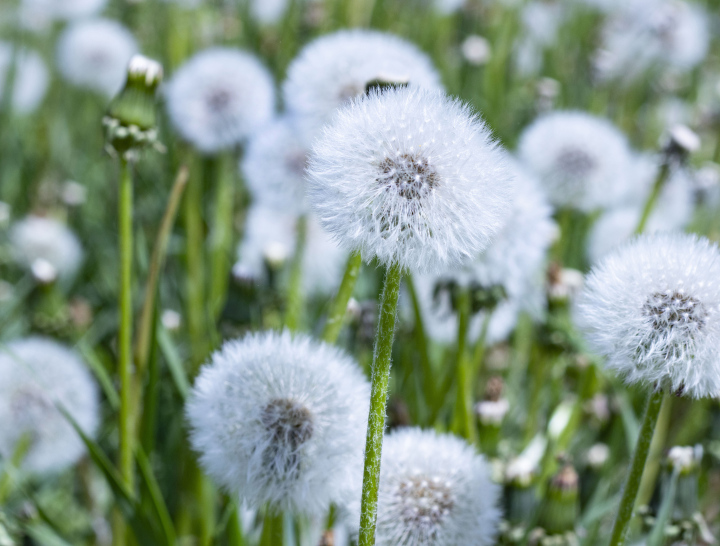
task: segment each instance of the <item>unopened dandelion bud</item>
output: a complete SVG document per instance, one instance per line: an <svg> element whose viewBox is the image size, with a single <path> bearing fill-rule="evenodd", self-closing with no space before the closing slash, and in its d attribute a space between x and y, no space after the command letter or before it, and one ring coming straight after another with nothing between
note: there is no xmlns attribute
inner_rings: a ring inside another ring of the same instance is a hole
<svg viewBox="0 0 720 546"><path fill-rule="evenodd" d="M123 154L157 143L155 100L155 94L163 76L162 66L157 62L141 55L136 55L131 58L128 66L126 82L123 88L110 104L107 115L103 119L108 145L118 153Z"/></svg>
<svg viewBox="0 0 720 546"><path fill-rule="evenodd" d="M579 477L573 466L569 463L565 463L559 471L550 479L540 514L538 524L550 535L563 534L574 529L575 524L578 514Z"/></svg>
<svg viewBox="0 0 720 546"><path fill-rule="evenodd" d="M499 441L501 426L510 406L508 400L502 397L503 381L500 376L493 376L488 381L486 385L484 399L476 404L475 409L476 414L480 423L480 443L484 452L490 455L494 455L497 450L497 445Z"/></svg>
<svg viewBox="0 0 720 546"><path fill-rule="evenodd" d="M666 161L684 161L688 155L698 151L701 145L700 137L688 127L684 125L674 125L668 132L663 150Z"/></svg>

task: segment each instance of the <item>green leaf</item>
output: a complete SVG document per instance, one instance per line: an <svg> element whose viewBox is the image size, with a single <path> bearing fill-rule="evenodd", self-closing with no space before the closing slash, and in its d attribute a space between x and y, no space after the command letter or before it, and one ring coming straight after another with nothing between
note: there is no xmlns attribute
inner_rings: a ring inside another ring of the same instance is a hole
<svg viewBox="0 0 720 546"><path fill-rule="evenodd" d="M136 459L142 480L143 484L146 488L157 518L160 523L166 545L173 546L176 538L176 534L170 514L163 497L158 483L155 477L148 459L142 448L138 446L136 453Z"/></svg>
<svg viewBox="0 0 720 546"><path fill-rule="evenodd" d="M186 372L183 366L182 361L167 331L162 325L158 325L157 332L157 339L164 357L168 365L168 367L177 389L182 398L185 399L188 393L190 387Z"/></svg>

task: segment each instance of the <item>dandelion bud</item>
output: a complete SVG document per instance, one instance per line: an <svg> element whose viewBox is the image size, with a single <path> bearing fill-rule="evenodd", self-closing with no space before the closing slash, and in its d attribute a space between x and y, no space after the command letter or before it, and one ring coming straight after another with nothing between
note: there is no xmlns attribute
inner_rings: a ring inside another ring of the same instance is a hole
<svg viewBox="0 0 720 546"><path fill-rule="evenodd" d="M559 471L550 479L538 521L539 525L549 535L559 535L573 530L579 509L578 501L579 489L579 477L573 466L569 463L565 463Z"/></svg>
<svg viewBox="0 0 720 546"><path fill-rule="evenodd" d="M684 125L676 125L671 127L666 138L666 142L664 146L664 150L667 160L674 159L680 161L684 160L688 155L699 150L701 145L700 137L688 127Z"/></svg>
<svg viewBox="0 0 720 546"><path fill-rule="evenodd" d="M594 268L578 301L577 320L593 349L605 357L605 366L625 378L627 383L640 383L650 388L668 390L697 398L716 396L720 388L720 255L717 246L705 239L683 234L643 235L610 254Z"/></svg>
<svg viewBox="0 0 720 546"><path fill-rule="evenodd" d="M159 63L141 55L134 55L128 64L126 81L123 88L110 104L107 115L103 119L108 145L118 153L125 154L143 147L157 143L157 137L155 103L155 92L163 77L162 67Z"/></svg>

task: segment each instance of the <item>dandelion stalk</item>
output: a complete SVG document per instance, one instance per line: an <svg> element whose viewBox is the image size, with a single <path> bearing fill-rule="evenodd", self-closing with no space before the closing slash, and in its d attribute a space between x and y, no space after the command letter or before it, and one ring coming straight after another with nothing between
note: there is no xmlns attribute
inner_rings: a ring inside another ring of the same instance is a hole
<svg viewBox="0 0 720 546"><path fill-rule="evenodd" d="M387 269L381 303L379 321L374 353L374 360L372 370L371 397L367 431L361 507L360 530L358 546L372 546L375 542L375 533L382 447L386 415L386 407L397 306L402 275L402 267L397 264L393 264Z"/></svg>
<svg viewBox="0 0 720 546"><path fill-rule="evenodd" d="M611 536L610 546L620 546L624 544L630 520L632 516L636 498L655 429L656 424L662 405L664 394L660 389L650 395L632 460L630 469Z"/></svg>
<svg viewBox="0 0 720 546"><path fill-rule="evenodd" d="M343 277L340 286L331 306L324 328L322 335L322 340L328 343L334 343L340 333L347 310L347 305L353 292L360 270L362 264L362 260L360 252L352 252L348 259Z"/></svg>
<svg viewBox="0 0 720 546"><path fill-rule="evenodd" d="M663 161L650 194L645 204L639 221L634 234L641 234L645 229L650 216L657 203L658 200L668 178L670 170L670 166L668 161Z"/></svg>
<svg viewBox="0 0 720 546"><path fill-rule="evenodd" d="M306 217L303 216L298 219L297 228L295 253L292 261L285 319L285 327L291 330L297 330L301 317L303 304L302 285L302 265L304 257L304 252L306 240L307 222Z"/></svg>
<svg viewBox="0 0 720 546"><path fill-rule="evenodd" d="M130 488L134 486L133 467L133 425L132 418L134 414L132 406L134 399L132 394L133 378L132 345L132 272L133 244L132 222L133 208L133 191L132 166L126 158L120 159L119 218L120 270L120 318L118 342L118 373L120 380L120 412L119 421L120 443L120 471L125 484Z"/></svg>
<svg viewBox="0 0 720 546"><path fill-rule="evenodd" d="M466 347L467 335L470 317L470 295L468 289L461 289L457 298L458 328L456 364L457 376L457 389L455 409L453 420L453 432L467 439L472 440L474 435L474 429L471 414L471 396L473 376L472 371L472 362L466 353Z"/></svg>
<svg viewBox="0 0 720 546"><path fill-rule="evenodd" d="M226 154L218 158L213 221L210 237L210 283L209 296L210 314L216 321L219 316L224 305L227 292L229 271L231 266L233 209L235 181L230 167L235 165L235 155Z"/></svg>
<svg viewBox="0 0 720 546"><path fill-rule="evenodd" d="M15 472L19 469L25 457L32 446L32 434L26 433L20 437L16 444L10 460L5 462L2 474L0 474L0 506L4 505L5 502L12 491L12 487L15 476Z"/></svg>

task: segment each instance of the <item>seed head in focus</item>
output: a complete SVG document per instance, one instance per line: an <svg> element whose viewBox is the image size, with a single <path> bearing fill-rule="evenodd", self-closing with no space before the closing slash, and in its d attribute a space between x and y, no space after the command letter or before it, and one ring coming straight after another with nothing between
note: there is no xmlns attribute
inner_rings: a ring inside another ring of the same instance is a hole
<svg viewBox="0 0 720 546"><path fill-rule="evenodd" d="M198 53L177 70L165 89L166 105L171 122L182 137L204 153L212 154L237 145L271 119L275 106L275 93L272 77L266 68L253 55L237 49L215 47Z"/></svg>
<svg viewBox="0 0 720 546"><path fill-rule="evenodd" d="M486 248L504 225L512 194L512 176L507 168L506 154L494 141L485 124L464 105L439 93L413 88L398 88L381 91L374 90L366 97L357 99L340 111L315 144L308 165L308 196L321 224L348 250L360 250L367 261L376 256L380 262L420 271L436 271L471 260Z"/></svg>
<svg viewBox="0 0 720 546"><path fill-rule="evenodd" d="M362 474L362 461L369 393L368 383L355 361L339 349L302 335L293 336L289 333L264 332L249 335L239 340L226 342L201 371L186 407L187 415L191 425L191 443L200 454L201 464L211 477L230 491L237 492L253 507L262 507L266 502L276 509L320 517L331 503L345 503L347 495L358 487Z"/></svg>
<svg viewBox="0 0 720 546"><path fill-rule="evenodd" d="M84 444L60 408L67 412L85 433L92 437L99 423L99 404L97 388L90 373L76 352L52 340L38 337L28 337L0 345L0 454L4 459L13 456L18 441L27 436L30 442L30 447L22 462L22 468L30 473L42 474L58 472L75 463L85 452Z"/></svg>
<svg viewBox="0 0 720 546"><path fill-rule="evenodd" d="M577 320L593 350L606 358L607 368L625 378L628 383L639 383L651 388L661 388L699 398L717 395L720 389L720 255L717 246L704 239L692 235L664 233L640 236L608 255L592 271L578 300Z"/></svg>
<svg viewBox="0 0 720 546"><path fill-rule="evenodd" d="M384 439L378 500L376 542L377 546L453 546L461 544L488 546L494 543L501 514L498 506L500 487L491 481L490 468L485 459L463 440L452 435L406 427L390 434ZM359 511L357 500L350 510Z"/></svg>

